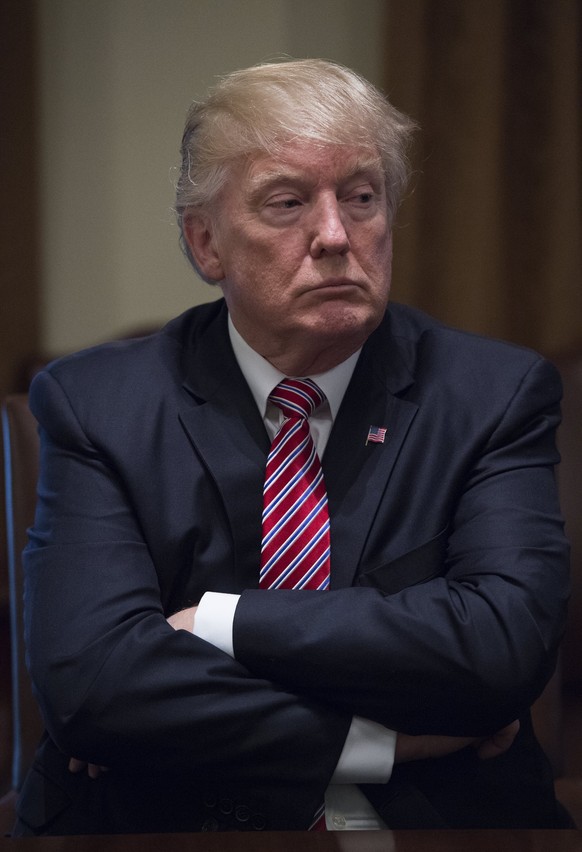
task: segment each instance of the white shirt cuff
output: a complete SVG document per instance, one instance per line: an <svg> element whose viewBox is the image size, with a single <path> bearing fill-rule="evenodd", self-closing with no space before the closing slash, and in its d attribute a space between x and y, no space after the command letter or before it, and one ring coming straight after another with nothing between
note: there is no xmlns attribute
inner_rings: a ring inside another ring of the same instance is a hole
<svg viewBox="0 0 582 852"><path fill-rule="evenodd" d="M194 622L193 634L212 644L227 654L234 658L233 637L233 631L234 615L240 596L235 594L212 592L206 592L199 602Z"/></svg>
<svg viewBox="0 0 582 852"><path fill-rule="evenodd" d="M341 755L330 783L335 784L386 783L390 778L392 772L397 733L373 721L354 715Z"/></svg>
<svg viewBox="0 0 582 852"><path fill-rule="evenodd" d="M361 717L354 716L335 771L330 783L337 784L386 783L392 774L397 733L375 722ZM192 632L234 658L233 635L234 614L241 595L215 592L206 592L202 597L198 606Z"/></svg>

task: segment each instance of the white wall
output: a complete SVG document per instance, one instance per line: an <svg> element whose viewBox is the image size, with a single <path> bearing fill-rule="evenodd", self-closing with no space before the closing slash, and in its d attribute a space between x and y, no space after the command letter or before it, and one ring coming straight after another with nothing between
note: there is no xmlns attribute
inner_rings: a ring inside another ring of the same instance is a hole
<svg viewBox="0 0 582 852"><path fill-rule="evenodd" d="M217 292L196 278L179 251L177 229L172 215L173 179L185 114L192 99L203 94L216 75L280 55L321 56L347 64L381 85L385 0L39 0L39 39L41 102L41 255L43 306L43 345L50 354L64 352L147 325L157 325L196 302L206 301Z"/></svg>

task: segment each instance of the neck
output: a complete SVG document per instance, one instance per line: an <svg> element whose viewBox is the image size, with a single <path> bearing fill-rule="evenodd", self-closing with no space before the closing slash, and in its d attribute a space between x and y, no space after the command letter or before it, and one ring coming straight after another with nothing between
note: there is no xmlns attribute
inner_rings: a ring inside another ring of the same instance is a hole
<svg viewBox="0 0 582 852"><path fill-rule="evenodd" d="M230 319L237 333L247 345L285 376L298 378L317 375L327 372L345 361L362 347L377 324L367 328L344 329L341 334L330 335L327 339L323 333L279 335L275 338L271 335L257 334L257 328L250 329L240 328L230 316Z"/></svg>
<svg viewBox="0 0 582 852"><path fill-rule="evenodd" d="M303 351L295 353L287 352L263 355L274 367L286 376L299 377L322 374L334 368L351 356L362 344L362 340L357 343L340 347L334 346L328 349L310 353Z"/></svg>

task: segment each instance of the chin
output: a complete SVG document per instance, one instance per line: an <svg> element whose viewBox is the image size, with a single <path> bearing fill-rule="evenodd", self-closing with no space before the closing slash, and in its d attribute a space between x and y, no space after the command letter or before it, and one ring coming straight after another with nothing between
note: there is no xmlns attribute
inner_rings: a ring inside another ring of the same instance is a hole
<svg viewBox="0 0 582 852"><path fill-rule="evenodd" d="M379 325L385 310L385 306L376 308L342 304L335 305L329 304L321 308L313 323L313 330L324 337L335 338L339 336L352 337L359 337L364 341L375 329Z"/></svg>

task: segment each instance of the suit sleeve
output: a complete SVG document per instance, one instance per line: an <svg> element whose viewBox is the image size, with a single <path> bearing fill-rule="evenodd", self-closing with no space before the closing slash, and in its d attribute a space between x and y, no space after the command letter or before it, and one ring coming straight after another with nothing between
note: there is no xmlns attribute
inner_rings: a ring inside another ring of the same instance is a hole
<svg viewBox="0 0 582 852"><path fill-rule="evenodd" d="M416 734L482 735L493 732L523 714L542 690L555 665L557 647L563 631L568 590L568 550L558 506L553 467L557 460L553 434L559 419L560 384L553 368L539 359L528 370L490 432L475 437L471 462L453 500L446 553L423 571L429 580L388 593L378 588L350 587L321 594L308 592L244 592L234 622L234 655L254 672L334 706L374 720L396 730ZM434 500L439 501L439 482L434 478Z"/></svg>
<svg viewBox="0 0 582 852"><path fill-rule="evenodd" d="M115 465L102 446L89 439L58 380L47 372L35 380L30 404L41 425L41 470L37 514L25 555L25 624L29 666L37 695L50 736L64 753L106 766L190 767L197 777L223 775L236 784L255 778L274 783L282 778L306 787L324 789L337 763L352 715L274 684L199 638L169 627L162 607L158 577L130 495Z"/></svg>

